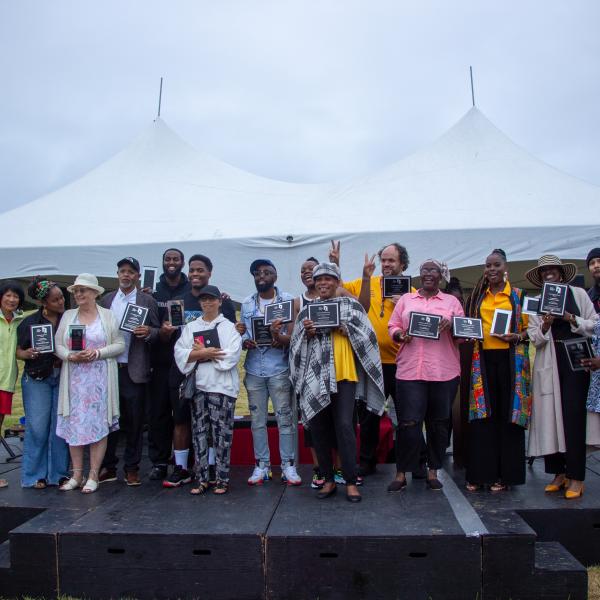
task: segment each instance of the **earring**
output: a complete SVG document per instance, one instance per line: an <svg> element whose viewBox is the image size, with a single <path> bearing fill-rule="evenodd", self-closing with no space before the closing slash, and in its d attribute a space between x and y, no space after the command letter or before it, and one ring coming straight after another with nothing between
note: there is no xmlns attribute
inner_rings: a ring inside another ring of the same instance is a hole
<svg viewBox="0 0 600 600"><path fill-rule="evenodd" d="M508 279L508 273L505 271L503 275L503 281L506 283Z"/></svg>

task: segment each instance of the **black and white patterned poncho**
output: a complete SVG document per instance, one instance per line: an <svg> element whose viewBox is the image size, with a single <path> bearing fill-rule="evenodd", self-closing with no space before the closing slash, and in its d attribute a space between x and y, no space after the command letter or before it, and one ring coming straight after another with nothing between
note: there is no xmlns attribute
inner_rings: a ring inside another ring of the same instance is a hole
<svg viewBox="0 0 600 600"><path fill-rule="evenodd" d="M330 395L337 392L331 333L318 333L311 339L307 338L303 323L308 316L308 309L306 305L298 314L294 327L289 349L290 376L294 390L299 398L302 420L305 425L319 412L330 404ZM350 342L356 358L356 365L359 381L356 386L355 399L365 402L367 409L379 415L383 412L385 396L380 354L375 332L362 306L355 299L347 297L337 297L329 300L338 302L340 310L340 324L346 328Z"/></svg>

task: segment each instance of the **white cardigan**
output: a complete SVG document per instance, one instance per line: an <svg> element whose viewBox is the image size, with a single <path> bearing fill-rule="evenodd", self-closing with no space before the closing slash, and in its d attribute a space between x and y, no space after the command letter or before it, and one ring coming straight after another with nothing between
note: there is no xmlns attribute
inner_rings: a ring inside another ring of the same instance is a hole
<svg viewBox="0 0 600 600"><path fill-rule="evenodd" d="M99 360L106 360L107 364L108 379L107 418L109 426L113 423L114 419L119 417L118 369L116 359L125 349L125 341L116 319L111 310L98 306L97 307L102 327L106 336L107 345L99 350L100 356ZM59 387L58 414L68 418L70 412L69 383L70 362L68 360L69 351L69 326L75 322L79 309L74 309L65 311L55 336L56 355L63 361Z"/></svg>
<svg viewBox="0 0 600 600"><path fill-rule="evenodd" d="M543 318L534 314L529 317L528 336L536 348L536 352L533 369L533 403L528 445L528 456L542 456L566 451L559 380L556 353L550 328L544 335L541 328ZM584 289L571 287L575 301L582 316L576 317L577 327L571 325L571 331L583 337L590 337L593 333L595 323L598 317L595 312L593 305ZM593 445L600 444L600 414L588 412L586 443Z"/></svg>

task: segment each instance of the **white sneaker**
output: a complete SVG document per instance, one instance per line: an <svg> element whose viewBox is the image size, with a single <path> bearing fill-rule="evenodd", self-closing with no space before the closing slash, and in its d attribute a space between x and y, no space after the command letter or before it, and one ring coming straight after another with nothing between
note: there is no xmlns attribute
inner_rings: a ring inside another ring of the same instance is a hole
<svg viewBox="0 0 600 600"><path fill-rule="evenodd" d="M270 467L263 467L256 465L252 474L247 481L249 485L262 485L264 481L267 481L271 479L271 472Z"/></svg>
<svg viewBox="0 0 600 600"><path fill-rule="evenodd" d="M282 468L282 482L287 483L287 485L291 485L295 486L300 485L302 481L300 477L297 472L295 465L288 465Z"/></svg>

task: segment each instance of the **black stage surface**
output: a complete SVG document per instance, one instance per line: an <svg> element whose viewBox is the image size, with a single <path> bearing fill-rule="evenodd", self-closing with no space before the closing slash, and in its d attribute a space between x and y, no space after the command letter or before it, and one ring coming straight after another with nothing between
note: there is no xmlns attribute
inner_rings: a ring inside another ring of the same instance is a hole
<svg viewBox="0 0 600 600"><path fill-rule="evenodd" d="M586 599L587 577L585 566L600 563L600 453L588 457L588 474L584 498L572 501L542 492L548 478L539 459L529 471L527 485L507 493L465 492L462 472L453 472L451 460L442 475L444 491L428 491L423 481L410 482L406 491L390 494L385 490L394 473L393 465L380 465L377 474L366 479L361 504L347 503L343 486L338 486L338 496L318 502L308 484L310 468L300 469L306 483L299 488L285 487L275 480L257 488L246 485L249 467L234 467L229 495L192 497L187 486L174 490L162 489L160 482L144 480L140 488L129 488L121 481L102 485L92 496L73 491L21 489L19 460L6 463L0 454L0 470L11 484L0 492L0 597L25 595L50 598L59 595L92 598L172 598L325 600L330 599L539 599Z"/></svg>

